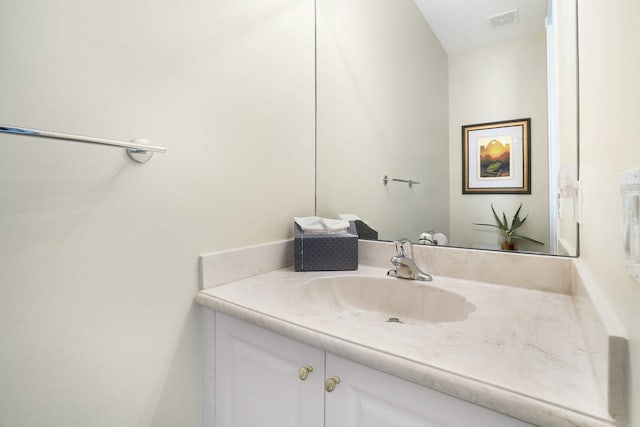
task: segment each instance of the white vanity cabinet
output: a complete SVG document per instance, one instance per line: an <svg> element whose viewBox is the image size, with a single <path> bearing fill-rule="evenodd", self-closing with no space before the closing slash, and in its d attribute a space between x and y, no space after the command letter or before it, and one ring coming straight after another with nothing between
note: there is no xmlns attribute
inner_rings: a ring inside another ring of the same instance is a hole
<svg viewBox="0 0 640 427"><path fill-rule="evenodd" d="M326 354L326 372L328 377L336 375L340 378L340 382L331 393L327 393L325 399L325 426L421 427L460 426L489 427L530 426L530 424L410 382L331 354Z"/></svg>
<svg viewBox="0 0 640 427"><path fill-rule="evenodd" d="M250 324L216 312L215 319L215 427L271 427L317 427L324 426L324 352ZM306 372L306 380L299 379L305 374L300 372L301 368Z"/></svg>
<svg viewBox="0 0 640 427"><path fill-rule="evenodd" d="M421 426L524 426L529 424L515 419L328 353L317 349L220 313L216 312L215 366L216 374L215 398L216 426L251 427L255 426L274 427L290 426L301 427L325 426L330 427L353 426L371 427L386 426ZM327 379L339 380L330 393L325 390ZM309 366L313 367L304 381L300 379L300 369L307 370Z"/></svg>

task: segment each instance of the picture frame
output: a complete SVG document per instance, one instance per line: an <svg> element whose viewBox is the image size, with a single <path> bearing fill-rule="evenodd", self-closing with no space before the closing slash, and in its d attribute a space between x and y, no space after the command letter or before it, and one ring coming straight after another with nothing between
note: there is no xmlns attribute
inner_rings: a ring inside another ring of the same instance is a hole
<svg viewBox="0 0 640 427"><path fill-rule="evenodd" d="M531 118L518 119L462 126L462 194L531 194L530 126Z"/></svg>

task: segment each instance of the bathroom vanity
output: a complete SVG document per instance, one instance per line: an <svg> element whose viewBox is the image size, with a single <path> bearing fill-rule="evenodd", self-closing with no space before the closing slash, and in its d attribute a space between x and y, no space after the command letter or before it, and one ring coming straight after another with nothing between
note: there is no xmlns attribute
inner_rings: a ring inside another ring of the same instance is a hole
<svg viewBox="0 0 640 427"><path fill-rule="evenodd" d="M215 315L216 355L216 426L339 426L343 425L366 426L394 425L411 426L523 426L529 424L382 372L364 365L288 338L216 311Z"/></svg>
<svg viewBox="0 0 640 427"><path fill-rule="evenodd" d="M196 301L209 308L203 311L206 338L205 424L228 425L329 426L352 425L488 425L601 426L624 425L624 374L626 342L613 320L589 292L581 278L579 260L441 248L416 248L416 262L435 277L428 283L386 277L388 260L394 251L392 243L360 241L360 269L348 272L294 272L290 264L290 241L201 256L202 286Z"/></svg>

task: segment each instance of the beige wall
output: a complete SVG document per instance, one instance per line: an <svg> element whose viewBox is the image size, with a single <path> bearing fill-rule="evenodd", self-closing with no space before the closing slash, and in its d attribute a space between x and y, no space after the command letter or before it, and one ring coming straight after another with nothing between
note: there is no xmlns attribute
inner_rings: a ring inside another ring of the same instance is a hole
<svg viewBox="0 0 640 427"><path fill-rule="evenodd" d="M640 38L640 2L633 0L616 1L614 8L610 3L597 0L580 0L579 5L580 90L580 174L584 186L583 225L581 229L581 256L600 284L600 290L627 332L630 346L630 398L627 406L631 409L631 426L640 426L640 283L633 281L620 264L621 245L620 240L621 217L619 187L619 173L640 166L640 143L638 139L638 120L640 116L640 50L637 42Z"/></svg>
<svg viewBox="0 0 640 427"><path fill-rule="evenodd" d="M416 241L420 233L429 229L448 233L448 217L447 56L413 1L363 0L318 0L318 180L317 194L319 215L332 217L339 213L356 213L381 232L379 238L390 240L406 237ZM384 186L381 178L386 174L392 177L415 180L421 183L410 188L407 184L391 182Z"/></svg>
<svg viewBox="0 0 640 427"><path fill-rule="evenodd" d="M313 213L313 6L311 1L270 1L155 2L152 9L142 1L74 2L3 2L0 17L0 76L0 112L1 122L115 138L145 137L170 149L141 167L131 163L120 150L0 135L0 337L0 425L165 425L198 426L200 419L200 351L193 297L197 287L196 257L198 253L284 238L290 234L290 215ZM640 426L640 286L620 266L618 173L640 164L636 125L640 110L640 53L634 41L640 39L640 4L634 0L620 0L615 7L599 0L580 1L581 131L581 176L584 183L584 225L581 232L581 256L601 285L600 290L631 338L630 406L633 426ZM458 142L451 144L452 153L459 153Z"/></svg>
<svg viewBox="0 0 640 427"><path fill-rule="evenodd" d="M575 183L578 176L577 158L578 148L578 131L577 90L576 77L578 73L577 66L577 53L575 36L577 21L575 1L561 0L554 0L553 5L553 31L555 35L551 41L554 58L551 65L555 80L554 96L549 102L554 104L556 117L555 130L557 142L553 148L555 159L551 176L557 180L554 186L554 195L558 186L565 187L561 193L562 197L559 204L556 227L559 254L577 255L578 232L576 213L577 202L574 193L566 187L570 183Z"/></svg>
<svg viewBox="0 0 640 427"><path fill-rule="evenodd" d="M133 164L123 150L0 135L0 426L200 426L201 355L197 310L193 300L198 287L197 260L198 253L282 239L290 235L291 216L313 214L314 171L313 0L123 1L0 1L0 123L124 139L143 137L168 148L168 154L158 154L146 165Z"/></svg>
<svg viewBox="0 0 640 427"><path fill-rule="evenodd" d="M449 159L451 244L459 246L496 248L502 237L492 228L473 226L473 223L495 223L490 208L492 202L498 213L505 212L510 220L521 201L523 205L522 213L530 215L520 233L546 243L546 247L518 241L519 248L537 251L549 251L547 117L546 76L546 35L542 32L536 35L449 56ZM465 125L514 119L531 118L531 141L532 195L465 195L461 194L462 182L462 170L461 127Z"/></svg>

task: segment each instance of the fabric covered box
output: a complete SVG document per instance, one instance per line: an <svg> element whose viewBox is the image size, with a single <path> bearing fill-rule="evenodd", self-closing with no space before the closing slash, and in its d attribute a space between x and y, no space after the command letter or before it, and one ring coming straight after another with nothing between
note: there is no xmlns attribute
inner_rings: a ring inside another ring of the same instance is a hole
<svg viewBox="0 0 640 427"><path fill-rule="evenodd" d="M332 271L357 270L358 266L358 236L354 222L349 222L349 230L345 233L305 233L294 221L294 239L295 271Z"/></svg>

